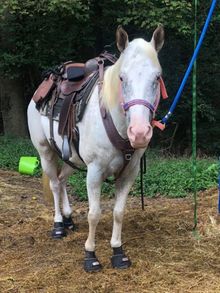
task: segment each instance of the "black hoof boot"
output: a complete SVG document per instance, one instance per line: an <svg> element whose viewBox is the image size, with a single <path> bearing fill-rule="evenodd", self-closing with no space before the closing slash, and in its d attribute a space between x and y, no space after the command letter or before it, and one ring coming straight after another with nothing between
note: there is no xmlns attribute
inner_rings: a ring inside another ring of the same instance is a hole
<svg viewBox="0 0 220 293"><path fill-rule="evenodd" d="M64 228L65 228L69 230L75 231L76 230L76 226L73 221L71 216L68 218L67 218L63 216L63 220Z"/></svg>
<svg viewBox="0 0 220 293"><path fill-rule="evenodd" d="M52 231L52 238L57 239L61 239L67 235L65 231L63 222L54 222L54 229Z"/></svg>
<svg viewBox="0 0 220 293"><path fill-rule="evenodd" d="M122 246L117 248L113 248L113 256L111 258L112 267L114 268L125 269L131 266L131 262L128 257L124 254L122 247Z"/></svg>
<svg viewBox="0 0 220 293"><path fill-rule="evenodd" d="M101 270L102 268L102 266L98 260L95 254L95 252L91 251L85 251L84 269L87 272L97 272Z"/></svg>

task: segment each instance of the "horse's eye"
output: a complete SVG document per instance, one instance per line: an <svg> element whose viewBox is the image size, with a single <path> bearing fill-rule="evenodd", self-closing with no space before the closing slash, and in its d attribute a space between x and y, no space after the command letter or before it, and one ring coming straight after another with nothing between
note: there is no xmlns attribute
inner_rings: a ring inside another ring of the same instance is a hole
<svg viewBox="0 0 220 293"><path fill-rule="evenodd" d="M119 77L119 78L122 83L123 79L120 75Z"/></svg>
<svg viewBox="0 0 220 293"><path fill-rule="evenodd" d="M159 74L157 77L156 75L156 80L159 81L161 76Z"/></svg>

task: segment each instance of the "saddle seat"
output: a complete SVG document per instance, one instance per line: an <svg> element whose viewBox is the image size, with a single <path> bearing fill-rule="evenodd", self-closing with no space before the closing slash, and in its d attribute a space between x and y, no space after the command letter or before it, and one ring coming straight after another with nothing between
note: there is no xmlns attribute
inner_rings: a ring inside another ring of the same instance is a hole
<svg viewBox="0 0 220 293"><path fill-rule="evenodd" d="M71 93L80 91L87 83L92 75L98 70L98 62L96 58L88 60L86 63L72 63L71 61L64 64L64 72L62 75L63 80L60 86L61 93L65 96L70 95Z"/></svg>

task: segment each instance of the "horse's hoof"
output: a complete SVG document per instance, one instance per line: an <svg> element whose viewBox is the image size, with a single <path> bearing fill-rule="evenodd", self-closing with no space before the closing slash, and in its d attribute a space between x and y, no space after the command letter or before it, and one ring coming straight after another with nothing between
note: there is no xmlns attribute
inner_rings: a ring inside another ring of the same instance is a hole
<svg viewBox="0 0 220 293"><path fill-rule="evenodd" d="M57 239L61 239L66 236L67 236L66 231L65 231L63 222L54 222L54 229L52 231L52 238Z"/></svg>
<svg viewBox="0 0 220 293"><path fill-rule="evenodd" d="M122 247L117 247L119 248L113 248L113 256L111 258L112 267L114 268L125 269L131 266L131 262L128 257L124 254Z"/></svg>
<svg viewBox="0 0 220 293"><path fill-rule="evenodd" d="M75 231L76 230L76 226L73 221L71 216L68 218L64 216L63 215L63 220L64 228L65 228L69 230Z"/></svg>
<svg viewBox="0 0 220 293"><path fill-rule="evenodd" d="M85 251L86 257L85 255L84 266L84 270L87 272L97 272L101 270L102 268L102 266L98 260L95 254L95 252L89 251Z"/></svg>

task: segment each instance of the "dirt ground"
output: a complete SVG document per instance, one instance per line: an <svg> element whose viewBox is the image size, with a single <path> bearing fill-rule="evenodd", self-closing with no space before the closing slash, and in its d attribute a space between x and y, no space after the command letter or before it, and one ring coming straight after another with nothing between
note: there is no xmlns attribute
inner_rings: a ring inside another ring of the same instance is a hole
<svg viewBox="0 0 220 293"><path fill-rule="evenodd" d="M126 270L112 269L110 264L111 250L109 243L111 235L113 199L102 199L103 214L97 230L97 255L103 266L103 271L96 273L87 273L83 271L84 243L87 237L88 228L87 219L87 203L74 202L74 219L78 226L78 231L72 232L62 240L51 240L50 233L53 222L53 207L44 201L42 194L41 180L36 178L21 175L15 172L0 171L0 292L50 293L101 292L109 293L134 292L156 292L160 293L173 292L220 292L220 231L219 220L217 216L217 189L198 194L198 234L196 238L192 233L193 221L193 205L192 198L182 199L169 199L161 198L145 200L145 211L141 211L140 198L129 198L123 226L123 238L125 251L132 261L132 266ZM73 205L73 196L71 200Z"/></svg>

